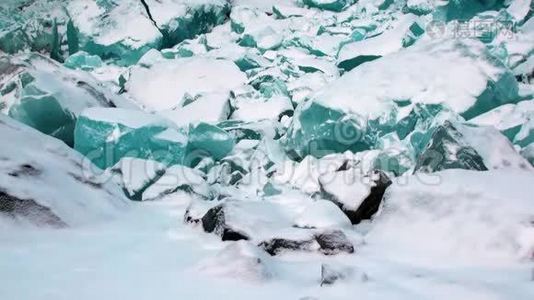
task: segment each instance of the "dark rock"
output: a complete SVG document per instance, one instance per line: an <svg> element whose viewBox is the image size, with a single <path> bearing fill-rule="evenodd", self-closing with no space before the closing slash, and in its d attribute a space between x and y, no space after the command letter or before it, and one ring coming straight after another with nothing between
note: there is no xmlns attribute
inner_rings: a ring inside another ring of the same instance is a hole
<svg viewBox="0 0 534 300"><path fill-rule="evenodd" d="M68 226L64 222L47 207L41 205L31 199L21 199L11 195L0 189L0 213L12 217L19 217L38 225L44 225L59 228Z"/></svg>
<svg viewBox="0 0 534 300"><path fill-rule="evenodd" d="M247 235L231 228L226 224L224 208L225 208L224 204L220 204L210 209L201 219L203 228L205 232L212 233L212 232L220 236L223 241L227 241L248 240L249 238Z"/></svg>
<svg viewBox="0 0 534 300"><path fill-rule="evenodd" d="M261 242L258 246L263 249L272 256L278 255L284 251L290 250L291 251L312 251L314 242L312 239L308 240L293 240L281 238L273 238L273 239L266 241Z"/></svg>
<svg viewBox="0 0 534 300"><path fill-rule="evenodd" d="M315 239L320 246L320 251L326 255L334 255L342 252L349 253L354 253L354 247L351 242L347 239L346 235L340 230L333 230L331 231L323 232L315 235Z"/></svg>
<svg viewBox="0 0 534 300"><path fill-rule="evenodd" d="M328 192L321 186L321 197L334 202L347 216L350 220L352 224L358 224L363 220L371 219L373 215L377 212L379 208L386 190L392 183L388 176L383 172L379 170L376 170L369 176L377 178L371 182L371 187L369 195L363 200L356 210L351 209L345 206L335 195Z"/></svg>

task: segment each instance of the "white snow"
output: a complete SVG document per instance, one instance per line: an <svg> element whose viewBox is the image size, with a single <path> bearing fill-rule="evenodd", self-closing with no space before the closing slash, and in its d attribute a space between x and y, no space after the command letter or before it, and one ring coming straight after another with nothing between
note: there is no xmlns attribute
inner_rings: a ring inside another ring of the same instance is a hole
<svg viewBox="0 0 534 300"><path fill-rule="evenodd" d="M288 111L292 111L293 109L290 98L280 96L276 96L267 100L261 99L244 99L237 103L237 110L232 115L232 119L242 120L248 122L263 120L278 120L282 113Z"/></svg>
<svg viewBox="0 0 534 300"><path fill-rule="evenodd" d="M368 243L379 244L384 248L393 247L399 256L407 255L424 258L436 257L436 266L446 261L452 262L461 261L470 264L499 264L532 257L534 250L534 229L532 225L534 204L531 200L530 186L534 176L532 171L505 170L482 172L459 170L449 170L430 175L433 183L425 177L411 176L401 183L394 184L387 192L384 208L379 216L375 218L376 223L369 233Z"/></svg>
<svg viewBox="0 0 534 300"><path fill-rule="evenodd" d="M83 111L81 116L91 120L109 123L115 123L124 125L124 126L136 129L145 126L166 126L173 125L169 121L157 115L145 112L118 108L101 108L98 107L94 108L89 108Z"/></svg>
<svg viewBox="0 0 534 300"><path fill-rule="evenodd" d="M297 226L305 228L343 228L350 227L351 223L347 216L332 202L327 200L318 200L312 202L307 205L302 213L296 218L295 222Z"/></svg>

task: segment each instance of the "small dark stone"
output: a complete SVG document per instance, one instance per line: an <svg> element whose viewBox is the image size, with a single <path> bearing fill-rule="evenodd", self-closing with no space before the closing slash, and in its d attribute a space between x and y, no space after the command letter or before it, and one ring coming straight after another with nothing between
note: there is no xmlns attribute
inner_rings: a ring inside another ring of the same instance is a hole
<svg viewBox="0 0 534 300"><path fill-rule="evenodd" d="M312 251L313 240L304 240L300 241L281 238L273 238L273 239L266 241L261 242L258 246L264 249L268 253L272 256L279 254L284 251L288 250L297 251Z"/></svg>
<svg viewBox="0 0 534 300"><path fill-rule="evenodd" d="M249 239L247 235L231 228L227 225L225 221L224 204L220 204L212 208L203 216L201 220L204 231L210 233L214 233L220 236L223 241L230 241L247 240Z"/></svg>
<svg viewBox="0 0 534 300"><path fill-rule="evenodd" d="M354 253L354 247L343 232L339 230L335 230L331 231L325 232L315 235L315 239L320 246L320 251L326 255L334 255L342 252L349 253Z"/></svg>
<svg viewBox="0 0 534 300"><path fill-rule="evenodd" d="M208 211L202 218L202 224L204 231L209 233L214 232L216 228L225 222L223 207L223 205L222 204L214 207L209 210Z"/></svg>

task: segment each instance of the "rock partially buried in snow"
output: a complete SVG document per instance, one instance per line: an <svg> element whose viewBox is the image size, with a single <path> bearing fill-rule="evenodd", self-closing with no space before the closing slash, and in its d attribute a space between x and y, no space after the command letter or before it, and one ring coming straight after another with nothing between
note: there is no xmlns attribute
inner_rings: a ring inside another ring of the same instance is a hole
<svg viewBox="0 0 534 300"><path fill-rule="evenodd" d="M102 171L98 169L82 156L68 147L63 143L0 114L0 136L10 142L4 144L0 149L0 214L6 215L42 226L48 225L57 227L70 226L77 226L111 218L127 207L126 199L118 187L111 182L104 181L97 175L102 175Z"/></svg>
<svg viewBox="0 0 534 300"><path fill-rule="evenodd" d="M224 241L250 240L271 255L277 255L287 251L318 251L326 255L333 255L341 253L354 253L354 247L342 230L334 229L321 229L313 230L293 227L293 219L288 217L288 213L283 205L265 200L260 202L254 201L241 201L233 199L229 199L220 204L207 206L200 203L193 203L184 217L187 223L196 223L201 222L204 231L218 235ZM199 220L199 215L206 210L204 215Z"/></svg>
<svg viewBox="0 0 534 300"><path fill-rule="evenodd" d="M362 176L359 169L350 169L327 174L320 178L321 192L322 197L335 203L343 211L353 224L357 224L366 219L371 219L378 210L382 202L383 196L387 188L392 183L389 177L381 171L373 171L372 173Z"/></svg>
<svg viewBox="0 0 534 300"><path fill-rule="evenodd" d="M321 266L321 277L320 286L329 286L334 284L337 282L349 280L357 275L360 275L362 281L367 281L368 277L366 273L361 272L361 273L355 271L352 267L348 266L341 265L335 264L330 264L322 263Z"/></svg>

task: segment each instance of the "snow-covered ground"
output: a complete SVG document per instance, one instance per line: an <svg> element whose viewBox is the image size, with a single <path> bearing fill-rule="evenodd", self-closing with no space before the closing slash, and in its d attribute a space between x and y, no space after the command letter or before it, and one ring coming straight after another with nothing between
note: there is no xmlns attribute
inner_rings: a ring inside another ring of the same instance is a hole
<svg viewBox="0 0 534 300"><path fill-rule="evenodd" d="M534 265L525 263L493 264L457 262L429 257L406 256L396 252L394 246L386 248L370 244L357 247L357 255L324 256L320 254L290 254L270 259L267 265L272 276L269 280L257 281L235 260L220 262L227 276L208 275L201 267L206 259L215 257L223 248L235 242L222 242L214 236L183 224L183 215L190 198L184 195L176 195L164 201L137 204L115 221L81 228L57 230L11 227L6 220L2 221L0 240L0 268L2 276L0 295L2 299L133 299L302 299L392 299L530 299L534 292L533 276ZM333 265L340 264L353 268L352 277L333 286L320 286L321 263ZM356 240L359 233L355 232L351 234Z"/></svg>

